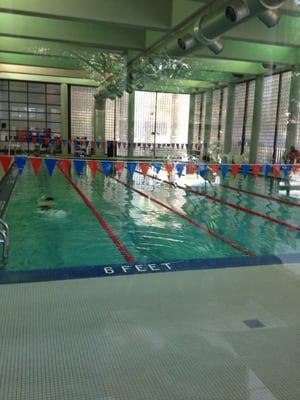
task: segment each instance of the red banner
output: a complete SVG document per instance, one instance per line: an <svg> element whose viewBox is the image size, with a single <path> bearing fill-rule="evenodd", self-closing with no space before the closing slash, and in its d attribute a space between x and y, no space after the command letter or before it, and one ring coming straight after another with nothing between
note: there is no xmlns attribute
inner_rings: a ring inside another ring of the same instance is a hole
<svg viewBox="0 0 300 400"><path fill-rule="evenodd" d="M144 177L146 177L147 174L150 167L150 164L149 163L141 162L140 161L139 166L142 172Z"/></svg>
<svg viewBox="0 0 300 400"><path fill-rule="evenodd" d="M260 165L255 164L257 165L252 165L252 170L254 177L257 177L259 173L261 168Z"/></svg>
<svg viewBox="0 0 300 400"><path fill-rule="evenodd" d="M238 174L240 169L240 165L236 164L232 164L234 165L231 165L231 173L233 176L235 178L237 174Z"/></svg>
<svg viewBox="0 0 300 400"><path fill-rule="evenodd" d="M38 175L39 170L41 166L42 160L43 159L33 157L29 158L31 159L31 163L33 170L36 176L37 175Z"/></svg>
<svg viewBox="0 0 300 400"><path fill-rule="evenodd" d="M12 158L11 156L0 156L0 161L2 166L5 173L7 172L11 164Z"/></svg>
<svg viewBox="0 0 300 400"><path fill-rule="evenodd" d="M67 160L61 160L59 163L60 168L65 176L67 176L68 173L70 169L71 165L71 160L65 159Z"/></svg>
<svg viewBox="0 0 300 400"><path fill-rule="evenodd" d="M95 177L97 172L98 166L98 161L93 160L89 160L88 159L87 164L89 167L92 173L93 177Z"/></svg>
<svg viewBox="0 0 300 400"><path fill-rule="evenodd" d="M115 169L118 176L120 177L124 168L124 162L120 161L116 161L114 165L115 165Z"/></svg>

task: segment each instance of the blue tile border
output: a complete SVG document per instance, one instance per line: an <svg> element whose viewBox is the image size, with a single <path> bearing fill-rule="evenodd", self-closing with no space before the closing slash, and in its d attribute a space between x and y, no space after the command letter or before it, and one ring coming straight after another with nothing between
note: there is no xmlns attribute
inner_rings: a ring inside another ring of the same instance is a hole
<svg viewBox="0 0 300 400"><path fill-rule="evenodd" d="M0 271L0 284L5 284L26 283L88 278L122 276L148 274L171 272L203 270L231 268L253 267L262 265L289 264L300 263L300 253L293 254L257 256L247 257L233 257L206 259L182 260L168 262L159 262L135 264L112 264L62 268L48 269L42 269L23 271Z"/></svg>

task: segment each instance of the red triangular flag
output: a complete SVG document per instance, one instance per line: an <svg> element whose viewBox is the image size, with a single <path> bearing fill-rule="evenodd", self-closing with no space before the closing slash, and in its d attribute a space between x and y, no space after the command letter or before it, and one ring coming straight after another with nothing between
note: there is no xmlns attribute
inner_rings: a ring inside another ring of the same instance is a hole
<svg viewBox="0 0 300 400"><path fill-rule="evenodd" d="M231 173L233 176L235 178L237 174L238 174L240 169L240 165L236 164L232 164L231 167Z"/></svg>
<svg viewBox="0 0 300 400"><path fill-rule="evenodd" d="M219 169L219 165L217 164L214 164L210 165L210 167L213 173L218 173Z"/></svg>
<svg viewBox="0 0 300 400"><path fill-rule="evenodd" d="M299 164L295 164L293 165L292 166L292 172L295 173L300 169L300 165Z"/></svg>
<svg viewBox="0 0 300 400"><path fill-rule="evenodd" d="M97 172L98 166L98 162L94 160L89 160L88 159L87 164L89 167L92 173L92 174L94 178Z"/></svg>
<svg viewBox="0 0 300 400"><path fill-rule="evenodd" d="M65 176L67 175L70 169L71 165L71 160L69 160L65 159L67 160L62 160L59 162L59 166L61 170Z"/></svg>
<svg viewBox="0 0 300 400"><path fill-rule="evenodd" d="M139 166L142 172L144 177L146 177L147 174L150 167L149 163L141 162L139 162Z"/></svg>
<svg viewBox="0 0 300 400"><path fill-rule="evenodd" d="M10 166L12 159L12 157L10 156L0 156L0 161L2 166L5 173L7 172Z"/></svg>
<svg viewBox="0 0 300 400"><path fill-rule="evenodd" d="M171 174L173 170L173 166L170 164L165 164L165 168L166 172L170 175Z"/></svg>
<svg viewBox="0 0 300 400"><path fill-rule="evenodd" d="M196 173L197 169L197 166L194 164L188 164L186 168L186 173L188 174L192 174Z"/></svg>
<svg viewBox="0 0 300 400"><path fill-rule="evenodd" d="M120 177L120 175L121 175L124 168L124 162L120 161L116 161L118 162L114 162L116 163L114 164L117 175Z"/></svg>
<svg viewBox="0 0 300 400"><path fill-rule="evenodd" d="M275 177L278 177L280 175L281 167L280 165L273 165L273 173Z"/></svg>
<svg viewBox="0 0 300 400"><path fill-rule="evenodd" d="M252 165L252 171L255 178L257 177L260 171L260 165L254 164L256 165Z"/></svg>
<svg viewBox="0 0 300 400"><path fill-rule="evenodd" d="M39 170L41 165L42 159L33 157L30 158L32 167L35 174L36 175L38 175Z"/></svg>

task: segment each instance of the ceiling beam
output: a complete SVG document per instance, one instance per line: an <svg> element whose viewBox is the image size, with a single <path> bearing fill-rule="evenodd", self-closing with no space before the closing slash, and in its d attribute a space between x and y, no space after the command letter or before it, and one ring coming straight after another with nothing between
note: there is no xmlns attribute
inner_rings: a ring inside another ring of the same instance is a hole
<svg viewBox="0 0 300 400"><path fill-rule="evenodd" d="M186 87L188 88L169 85L146 84L142 90L143 91L162 92L165 93L170 93L187 94L191 94L193 91L193 89L188 87ZM206 89L200 89L201 91Z"/></svg>
<svg viewBox="0 0 300 400"><path fill-rule="evenodd" d="M272 28L268 28L257 18L248 21L227 32L223 37L244 41L260 43L294 47L300 46L300 18L284 15L282 15L277 25Z"/></svg>
<svg viewBox="0 0 300 400"><path fill-rule="evenodd" d="M78 63L76 59L67 58L51 57L35 55L27 55L11 53L1 52L0 55L0 59L2 63L29 66L52 68L74 69L78 69Z"/></svg>
<svg viewBox="0 0 300 400"><path fill-rule="evenodd" d="M257 62L263 63L272 61L275 64L292 65L296 63L298 58L297 50L293 47L275 45L256 43L224 38L224 49L217 56L210 50L206 47L201 48L193 53L193 57L197 56L201 57L202 56L209 57L213 59L235 60Z"/></svg>
<svg viewBox="0 0 300 400"><path fill-rule="evenodd" d="M265 73L265 70L261 63L249 62L245 61L225 60L214 59L202 57L190 57L185 60L192 70L205 71L216 71L237 74L257 75Z"/></svg>
<svg viewBox="0 0 300 400"><path fill-rule="evenodd" d="M70 43L52 42L41 40L30 39L15 37L6 37L2 36L0 39L0 52L4 52L20 54L37 55L57 56L62 57L69 57L78 52L82 52L86 53L91 52L91 54L96 52L107 53L111 52L107 49L92 47L88 47L81 45L77 45ZM128 52L114 50L113 53L125 54Z"/></svg>
<svg viewBox="0 0 300 400"><path fill-rule="evenodd" d="M155 83L159 86L163 85L164 86L175 86L187 88L210 88L214 86L213 83L206 81L195 80L183 79L164 79L163 81Z"/></svg>
<svg viewBox="0 0 300 400"><path fill-rule="evenodd" d="M27 74L31 75L48 76L75 78L83 79L88 80L85 72L81 70L70 70L58 68L50 68L52 67L47 68L43 67L27 66L10 64L0 63L0 73L13 73L26 75Z"/></svg>
<svg viewBox="0 0 300 400"><path fill-rule="evenodd" d="M63 83L75 85L90 86L98 87L99 82L87 79L76 78L56 76L41 75L16 73L5 72L1 72L0 68L0 79L17 80L24 81L24 80L36 82L57 83Z"/></svg>
<svg viewBox="0 0 300 400"><path fill-rule="evenodd" d="M49 19L28 16L0 13L0 36L42 40L44 41L65 42L81 45L113 49L128 49L143 50L145 42L145 32L143 29L123 27L100 24L93 24L85 22L77 22Z"/></svg>
<svg viewBox="0 0 300 400"><path fill-rule="evenodd" d="M1 0L0 7L0 11L10 13L23 15L55 18L67 20L80 20L111 23L137 27L164 30L170 29L172 21L172 0L126 0L126 5L123 0L53 0L49 1L33 0L26 1L22 0Z"/></svg>

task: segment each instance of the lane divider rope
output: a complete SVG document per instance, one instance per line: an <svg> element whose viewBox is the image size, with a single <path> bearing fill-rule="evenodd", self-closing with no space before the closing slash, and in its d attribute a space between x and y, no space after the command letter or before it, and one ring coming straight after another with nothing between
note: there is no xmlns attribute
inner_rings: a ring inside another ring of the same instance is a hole
<svg viewBox="0 0 300 400"><path fill-rule="evenodd" d="M86 205L92 212L99 222L107 234L124 257L127 262L131 263L135 263L135 259L134 258L129 252L126 247L122 244L120 240L117 236L113 231L102 215L98 212L91 202L87 197L69 177L63 174L69 183L79 195L82 199Z"/></svg>
<svg viewBox="0 0 300 400"><path fill-rule="evenodd" d="M291 206L300 207L300 204L295 202L291 200L283 199L278 198L273 196L261 194L262 193L255 192L240 188L234 187L230 185L224 184L219 185L234 191L245 193L255 196L267 199L268 200L272 200Z"/></svg>
<svg viewBox="0 0 300 400"><path fill-rule="evenodd" d="M203 192L192 190L194 189L187 188L180 185L176 184L176 188L178 188L197 195L205 197L210 200L220 203L237 210L245 212L258 217L262 218L271 222L279 224L286 227L291 230L300 231L300 227L286 222L259 212L248 208L239 206L222 199L209 195ZM154 176L147 174L147 177L160 181L169 185L173 187L173 184L165 180L162 180ZM136 171L137 173L142 174L140 171Z"/></svg>
<svg viewBox="0 0 300 400"><path fill-rule="evenodd" d="M165 208L186 220L191 224L195 226L204 232L222 241L247 256L254 256L256 255L245 248L227 239L220 235L216 232L210 229L199 223L183 213L164 203L151 196L150 196L139 190L127 184L119 179L115 177L109 177L131 190L146 198L155 203ZM98 170L103 173L100 169Z"/></svg>

